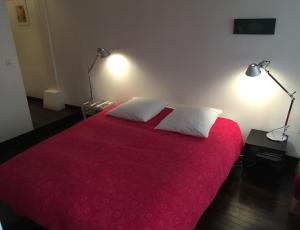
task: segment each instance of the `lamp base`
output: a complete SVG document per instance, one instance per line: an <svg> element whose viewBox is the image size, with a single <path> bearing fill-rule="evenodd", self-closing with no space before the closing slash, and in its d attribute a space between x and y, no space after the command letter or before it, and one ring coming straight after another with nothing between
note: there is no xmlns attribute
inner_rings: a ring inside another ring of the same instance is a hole
<svg viewBox="0 0 300 230"><path fill-rule="evenodd" d="M283 134L285 133L280 132L276 132L272 131L274 132L270 132L266 134L267 138L273 141L281 142L285 142L287 139L287 135Z"/></svg>

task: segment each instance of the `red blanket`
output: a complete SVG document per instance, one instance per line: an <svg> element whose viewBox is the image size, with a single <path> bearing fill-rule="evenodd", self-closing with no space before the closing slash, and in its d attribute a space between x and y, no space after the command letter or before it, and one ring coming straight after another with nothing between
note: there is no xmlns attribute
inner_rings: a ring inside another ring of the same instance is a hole
<svg viewBox="0 0 300 230"><path fill-rule="evenodd" d="M228 175L233 164L238 158L242 145L242 136L238 125L233 121L220 117L213 126L207 139L199 138L153 129L171 110L166 108L156 117L145 124L117 119L106 115L106 111L92 117L35 146L0 166L0 200L6 203L20 214L28 217L49 229L72 230L97 229L122 230L150 230L168 229L193 230L198 220L214 198L220 187Z"/></svg>

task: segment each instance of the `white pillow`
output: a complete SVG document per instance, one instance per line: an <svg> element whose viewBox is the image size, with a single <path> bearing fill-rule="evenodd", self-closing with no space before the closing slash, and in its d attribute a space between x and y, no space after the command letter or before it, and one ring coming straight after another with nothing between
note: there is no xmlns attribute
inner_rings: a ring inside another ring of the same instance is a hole
<svg viewBox="0 0 300 230"><path fill-rule="evenodd" d="M177 108L161 121L157 127L156 125L156 129L158 129L176 132L188 135L199 137L208 137L210 129L217 119L222 112L222 110L205 107L193 108L195 107L180 107L182 108Z"/></svg>
<svg viewBox="0 0 300 230"><path fill-rule="evenodd" d="M127 102L122 104L116 108L107 113L109 114L108 115L116 117L134 121L147 122L159 113L161 112L161 110L165 108L166 104L165 102L158 100L154 99L138 98L133 98Z"/></svg>

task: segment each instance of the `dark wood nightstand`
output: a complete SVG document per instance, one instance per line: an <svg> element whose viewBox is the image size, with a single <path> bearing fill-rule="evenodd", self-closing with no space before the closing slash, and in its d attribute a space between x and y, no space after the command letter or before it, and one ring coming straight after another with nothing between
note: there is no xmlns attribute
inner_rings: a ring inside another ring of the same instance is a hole
<svg viewBox="0 0 300 230"><path fill-rule="evenodd" d="M287 143L287 141L283 142L277 142L270 140L265 136L267 132L259 130L252 129L249 134L242 152L243 158L243 169L246 173L250 171L259 167L264 169L265 168L273 168L281 171L284 167L285 163L285 158Z"/></svg>

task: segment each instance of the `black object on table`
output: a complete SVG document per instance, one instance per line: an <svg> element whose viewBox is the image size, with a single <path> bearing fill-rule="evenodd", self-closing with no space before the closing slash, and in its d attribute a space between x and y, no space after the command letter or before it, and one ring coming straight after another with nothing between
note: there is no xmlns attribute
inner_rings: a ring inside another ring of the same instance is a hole
<svg viewBox="0 0 300 230"><path fill-rule="evenodd" d="M248 172L252 169L261 168L271 168L275 169L280 170L284 169L285 155L286 153L287 141L283 142L278 142L270 140L266 136L267 132L259 130L252 129L249 134L245 143L242 154L243 156L243 168L244 172Z"/></svg>

